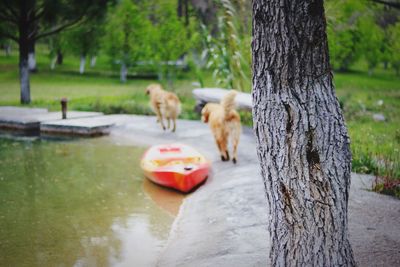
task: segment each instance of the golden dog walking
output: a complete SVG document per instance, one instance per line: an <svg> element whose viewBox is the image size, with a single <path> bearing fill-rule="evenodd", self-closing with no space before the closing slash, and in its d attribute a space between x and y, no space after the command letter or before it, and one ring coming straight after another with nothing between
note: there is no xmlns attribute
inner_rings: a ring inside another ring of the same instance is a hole
<svg viewBox="0 0 400 267"><path fill-rule="evenodd" d="M230 159L228 149L228 141L230 138L233 149L233 162L236 163L237 159L237 147L239 142L241 131L241 127L240 116L235 109L235 99L237 92L232 90L221 100L220 104L213 103L209 103L205 105L201 112L202 116L202 121L209 124L211 130L214 136L218 149L219 149L222 161L227 161Z"/></svg>
<svg viewBox="0 0 400 267"><path fill-rule="evenodd" d="M170 121L172 120L173 123L172 130L173 133L176 129L176 120L179 115L181 111L181 104L179 98L174 93L163 90L162 86L158 84L150 84L146 89L146 94L150 96L150 105L152 109L157 115L157 122L160 122L161 126L162 126L163 130L169 129L171 125ZM167 127L165 127L164 122L164 117L167 121Z"/></svg>

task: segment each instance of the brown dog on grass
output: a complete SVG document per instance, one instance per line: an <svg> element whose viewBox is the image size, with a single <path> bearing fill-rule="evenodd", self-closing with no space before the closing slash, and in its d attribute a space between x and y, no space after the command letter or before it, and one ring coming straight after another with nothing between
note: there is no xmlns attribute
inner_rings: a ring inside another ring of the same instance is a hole
<svg viewBox="0 0 400 267"><path fill-rule="evenodd" d="M176 120L181 111L181 104L179 98L174 93L163 90L162 86L158 84L150 84L146 89L146 94L150 96L150 105L152 109L157 115L157 122L160 122L161 126L162 126L163 130L169 129L171 125L169 120L172 120L173 124L172 132L176 131ZM164 122L164 117L167 121L167 127L165 127Z"/></svg>
<svg viewBox="0 0 400 267"><path fill-rule="evenodd" d="M235 109L235 99L237 92L232 90L221 100L220 104L213 103L209 103L205 105L201 112L202 116L202 121L209 124L211 130L213 134L221 156L221 161L228 161L230 157L229 158L228 145L228 140L231 139L231 144L233 148L233 163L237 163L237 147L239 142L241 131L241 127L240 116Z"/></svg>

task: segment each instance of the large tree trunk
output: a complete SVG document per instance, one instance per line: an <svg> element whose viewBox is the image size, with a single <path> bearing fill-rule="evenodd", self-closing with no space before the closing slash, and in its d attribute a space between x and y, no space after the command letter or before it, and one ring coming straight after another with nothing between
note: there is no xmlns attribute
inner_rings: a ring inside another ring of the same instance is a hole
<svg viewBox="0 0 400 267"><path fill-rule="evenodd" d="M255 133L257 137L258 153L268 201L270 208L270 231L272 244L270 253L272 266L355 266L353 255L348 237L347 208L351 169L351 155L349 147L349 139L342 114L335 93L329 61L323 1L311 0L282 1L278 0L253 0L253 116Z"/></svg>

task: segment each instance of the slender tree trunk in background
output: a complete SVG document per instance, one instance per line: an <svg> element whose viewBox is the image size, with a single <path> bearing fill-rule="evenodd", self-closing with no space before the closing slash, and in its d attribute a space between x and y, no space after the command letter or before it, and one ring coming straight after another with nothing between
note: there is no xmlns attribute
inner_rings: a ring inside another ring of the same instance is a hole
<svg viewBox="0 0 400 267"><path fill-rule="evenodd" d="M388 68L388 66L389 62L385 60L383 63L384 63L384 69L387 70Z"/></svg>
<svg viewBox="0 0 400 267"><path fill-rule="evenodd" d="M28 62L29 70L32 74L33 73L37 72L37 67L35 55L35 42L30 40L29 45Z"/></svg>
<svg viewBox="0 0 400 267"><path fill-rule="evenodd" d="M184 8L185 24L187 26L189 26L189 5L188 0L184 0Z"/></svg>
<svg viewBox="0 0 400 267"><path fill-rule="evenodd" d="M90 65L91 68L95 67L97 59L97 57L95 56L91 56Z"/></svg>
<svg viewBox="0 0 400 267"><path fill-rule="evenodd" d="M57 59L57 57L53 57L55 58L51 59L50 65L50 69L53 70L54 70L56 65Z"/></svg>
<svg viewBox="0 0 400 267"><path fill-rule="evenodd" d="M5 45L4 43L4 48L5 54L7 57L11 55L11 45L10 43L6 43Z"/></svg>
<svg viewBox="0 0 400 267"><path fill-rule="evenodd" d="M28 3L22 1L21 5L19 21L18 25L19 29L19 41L18 39L19 47L19 66L20 84L21 88L20 93L20 100L22 104L29 104L31 100L30 97L30 91L29 68L28 63L29 45L30 41L29 39L28 28L29 24L28 23L29 19L28 14Z"/></svg>
<svg viewBox="0 0 400 267"><path fill-rule="evenodd" d="M123 84L124 83L127 81L127 74L128 72L126 64L123 62L121 63L120 76L120 80Z"/></svg>
<svg viewBox="0 0 400 267"><path fill-rule="evenodd" d="M62 65L63 63L63 55L61 50L59 48L57 51L57 63L58 65Z"/></svg>
<svg viewBox="0 0 400 267"><path fill-rule="evenodd" d="M80 74L84 74L85 71L86 57L85 55L81 55L80 60L80 68L79 70Z"/></svg>
<svg viewBox="0 0 400 267"><path fill-rule="evenodd" d="M188 26L189 24L189 12L188 7L189 9L188 2L190 0L178 0L177 13L179 18L180 17L184 17L185 21L185 26Z"/></svg>
<svg viewBox="0 0 400 267"><path fill-rule="evenodd" d="M257 139L257 148L268 201L270 208L271 262L272 266L355 266L351 247L348 238L347 209L351 170L351 155L349 145L349 139L342 114L334 90L329 60L323 2L318 0L298 0L294 1L270 0L253 0L253 115L254 129Z"/></svg>
<svg viewBox="0 0 400 267"><path fill-rule="evenodd" d="M30 77L29 79L30 74L28 62L28 43L24 41L20 41L19 46L19 68L21 92L20 93L20 100L22 104L29 104L31 100L30 97Z"/></svg>
<svg viewBox="0 0 400 267"><path fill-rule="evenodd" d="M212 0L190 0L191 3L193 7L199 15L200 18L202 23L206 25L211 26L211 33L214 37L216 35L218 31L217 14L217 8L218 10L216 3Z"/></svg>

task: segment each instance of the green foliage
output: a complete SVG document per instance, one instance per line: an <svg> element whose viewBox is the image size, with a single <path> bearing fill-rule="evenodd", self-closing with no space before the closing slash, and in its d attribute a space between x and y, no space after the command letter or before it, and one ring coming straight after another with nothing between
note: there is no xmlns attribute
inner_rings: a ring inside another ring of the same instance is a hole
<svg viewBox="0 0 400 267"><path fill-rule="evenodd" d="M101 38L104 34L104 27L101 19L97 18L96 20L87 21L83 24L70 30L65 33L65 38L67 43L65 47L74 54L80 56L93 56L97 55L98 51L100 50Z"/></svg>
<svg viewBox="0 0 400 267"><path fill-rule="evenodd" d="M202 26L204 49L203 57L208 59L207 68L213 70L213 75L219 85L226 88L234 88L241 91L248 91L250 87L249 77L250 75L250 38L246 37L248 33L240 32L240 22L237 15L236 8L232 2L228 0L220 0L222 8L222 15L218 17L218 24L219 36L213 36L205 26Z"/></svg>
<svg viewBox="0 0 400 267"><path fill-rule="evenodd" d="M331 64L333 68L342 71L347 71L361 58L366 61L370 76L373 70L381 63L387 64L389 62L395 61L396 55L396 41L392 41L391 32L394 23L400 19L400 12L391 10L386 10L380 5L374 5L365 0L329 0L325 3L328 25L327 29L330 52ZM397 63L393 62L392 65L396 70Z"/></svg>
<svg viewBox="0 0 400 267"><path fill-rule="evenodd" d="M380 63L382 62L383 56L382 48L382 44L384 44L384 33L382 29L376 23L373 16L364 16L359 19L358 26L358 30L360 34L360 44L359 46L368 64L368 68L370 75L373 69Z"/></svg>
<svg viewBox="0 0 400 267"><path fill-rule="evenodd" d="M47 38L48 45L49 49L49 55L50 59L53 59L56 55L58 50L59 51L63 51L67 50L68 46L64 33L59 33L61 34L54 35Z"/></svg>
<svg viewBox="0 0 400 267"><path fill-rule="evenodd" d="M374 76L369 76L358 73L353 73L339 74L335 75L335 82L337 86L337 93L344 115L351 139L352 158L352 170L355 172L373 174L379 177L377 185L382 186L382 192L387 192L388 188L394 183L399 183L400 179L400 149L399 134L400 116L399 118L400 103L398 99L400 96L400 91L398 85L398 80L393 75L389 75L378 68L375 71ZM373 120L373 114L384 114L386 121L377 121Z"/></svg>
<svg viewBox="0 0 400 267"><path fill-rule="evenodd" d="M160 80L166 80L171 83L175 79L176 73L182 66L176 66L177 60L183 58L184 55L188 53L189 49L193 47L197 39L197 34L194 33L190 27L185 26L184 20L179 18L176 11L176 2L171 3L167 1L160 3L155 3L149 4L149 14L148 15L151 19L152 26L149 33L152 37L151 43L150 43L152 54L150 58L156 62L156 64ZM195 21L191 20L192 24Z"/></svg>
<svg viewBox="0 0 400 267"><path fill-rule="evenodd" d="M109 9L107 23L105 30L104 47L113 64L124 64L132 69L157 72L161 81L167 80L172 83L172 80L176 78L176 73L182 66L177 66L176 61L184 56L193 45L197 35L190 32L191 28L185 26L184 21L178 18L176 10L176 2L168 1L161 2L157 1L146 1L142 2L130 0L122 0L116 7Z"/></svg>
<svg viewBox="0 0 400 267"><path fill-rule="evenodd" d="M328 41L330 52L330 61L334 69L338 69L342 71L347 70L354 62L358 60L362 52L360 50L358 46L360 39L360 34L357 28L357 23L365 11L365 1L351 0L347 1L341 0L331 0L326 2L327 24Z"/></svg>
<svg viewBox="0 0 400 267"><path fill-rule="evenodd" d="M397 75L400 75L400 22L397 22L397 23L389 28L389 40L391 56L389 60L392 66L395 70Z"/></svg>
<svg viewBox="0 0 400 267"><path fill-rule="evenodd" d="M74 106L77 110L102 112L106 114L133 114L152 115L153 113L150 108L148 104L144 101L135 99L135 97L118 97L116 98L105 97L101 98L96 98L93 102L93 99L78 99L74 101Z"/></svg>
<svg viewBox="0 0 400 267"><path fill-rule="evenodd" d="M105 28L104 45L106 53L108 54L113 64L119 63L120 64L131 65L138 61L147 59L150 51L148 46L151 36L149 33L149 23L145 16L133 2L132 0L123 0L115 7L111 7L108 13L107 22Z"/></svg>

